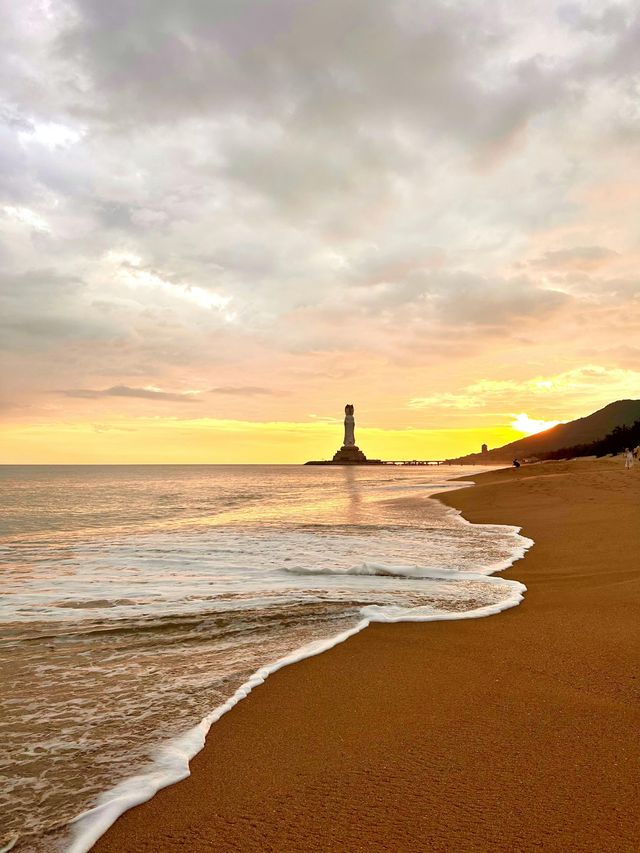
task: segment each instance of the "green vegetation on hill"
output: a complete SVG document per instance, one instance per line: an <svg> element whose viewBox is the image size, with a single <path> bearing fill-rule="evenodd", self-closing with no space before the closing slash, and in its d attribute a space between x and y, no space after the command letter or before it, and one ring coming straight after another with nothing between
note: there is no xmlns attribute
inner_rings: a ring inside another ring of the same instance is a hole
<svg viewBox="0 0 640 853"><path fill-rule="evenodd" d="M581 444L541 454L538 458L543 460L556 459L563 459L584 456L594 456L599 457L618 454L628 448L632 449L640 445L640 418L630 426L618 426L603 438L597 441L585 444Z"/></svg>
<svg viewBox="0 0 640 853"><path fill-rule="evenodd" d="M587 416L565 423L560 424L550 429L517 440L501 447L492 449L483 454L477 453L449 461L461 464L491 464L534 457L540 459L565 458L568 452L580 447L592 447L597 444L608 441L610 445L620 437L617 430L633 429L640 418L640 400L618 400ZM633 438L622 438L621 450L626 446L625 441L633 443ZM618 452L606 450L602 453ZM580 452L572 455L586 455Z"/></svg>

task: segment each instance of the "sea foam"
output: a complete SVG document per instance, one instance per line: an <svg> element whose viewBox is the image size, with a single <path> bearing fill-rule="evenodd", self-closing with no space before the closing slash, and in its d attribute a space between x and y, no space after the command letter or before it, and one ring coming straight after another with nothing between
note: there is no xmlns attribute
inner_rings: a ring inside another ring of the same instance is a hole
<svg viewBox="0 0 640 853"><path fill-rule="evenodd" d="M14 781L0 792L0 809L8 818L0 845L18 838L39 853L52 850L52 835L72 818L70 851L86 851L122 812L189 774L188 761L201 749L210 726L272 672L342 642L372 622L429 621L487 616L518 604L525 590L520 583L491 576L520 558L531 544L515 527L470 524L456 511L418 496L464 486L444 481L442 470L377 468L359 470L248 467L150 467L139 468L18 471L5 491L6 501L17 508L10 536L0 540L5 597L0 603L0 666L10 666L15 688L0 699L7 753L0 756L0 771ZM29 721L30 730L17 735L10 716ZM43 507L52 508L53 517L42 516Z"/></svg>
<svg viewBox="0 0 640 853"><path fill-rule="evenodd" d="M473 573L439 572L414 566L370 566L353 572L357 574L382 574L397 577L421 577L449 581L480 581L484 584L496 584L508 593L500 602L461 612L439 612L427 607L404 608L400 607L372 605L361 608L362 619L355 627L327 639L310 643L271 664L260 667L229 699L210 713L196 726L158 749L153 766L149 771L129 778L101 796L95 806L77 817L72 824L72 840L66 853L87 853L95 843L125 811L150 799L161 789L184 779L190 775L189 761L204 747L207 734L213 724L271 675L284 667L327 651L358 633L372 623L421 622L461 619L473 619L494 615L520 604L527 589L521 582Z"/></svg>

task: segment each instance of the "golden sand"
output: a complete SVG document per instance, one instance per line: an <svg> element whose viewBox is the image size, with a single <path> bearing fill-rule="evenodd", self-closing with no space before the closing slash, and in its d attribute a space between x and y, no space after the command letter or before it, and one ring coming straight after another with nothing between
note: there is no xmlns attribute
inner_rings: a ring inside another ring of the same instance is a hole
<svg viewBox="0 0 640 853"><path fill-rule="evenodd" d="M212 727L204 750L192 761L192 776L124 815L93 849L99 853L226 851L334 851L340 853L355 851L638 851L640 847L640 716L638 693L640 646L640 469L625 471L618 460L548 463L476 476L476 487L445 495L471 521L519 525L537 544L505 576L523 581L529 589L524 603L497 616L469 621L375 625L326 653L277 672Z"/></svg>

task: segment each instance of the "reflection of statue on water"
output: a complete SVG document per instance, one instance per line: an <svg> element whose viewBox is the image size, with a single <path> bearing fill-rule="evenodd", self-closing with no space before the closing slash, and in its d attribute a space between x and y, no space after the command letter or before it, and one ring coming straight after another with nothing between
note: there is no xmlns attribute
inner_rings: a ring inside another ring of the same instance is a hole
<svg viewBox="0 0 640 853"><path fill-rule="evenodd" d="M345 407L345 413L344 426L345 430L344 435L344 440L343 447L355 447L355 440L354 433L355 429L354 408L353 404L347 404Z"/></svg>
<svg viewBox="0 0 640 853"><path fill-rule="evenodd" d="M345 490L345 494L348 500L346 507L346 523L355 525L361 523L361 504L362 500L359 486L360 480L354 471L352 466L346 464L343 468L343 475Z"/></svg>

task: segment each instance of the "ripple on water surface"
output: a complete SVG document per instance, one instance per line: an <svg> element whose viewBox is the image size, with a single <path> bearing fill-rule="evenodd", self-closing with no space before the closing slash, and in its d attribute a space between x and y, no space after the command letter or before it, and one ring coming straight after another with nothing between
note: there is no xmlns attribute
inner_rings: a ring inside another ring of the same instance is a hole
<svg viewBox="0 0 640 853"><path fill-rule="evenodd" d="M97 795L150 764L157 746L191 728L234 694L259 667L288 656L309 643L341 634L361 623L364 615L379 619L453 617L483 608L500 608L519 599L520 584L480 576L507 566L528 544L513 528L470 525L435 501L421 499L443 481L442 471L325 469L196 466L4 469L1 501L11 508L0 548L4 591L0 607L0 668L5 690L0 698L0 717L7 722L2 737L8 747L0 757L1 844L18 835L29 839L21 849L51 850L55 843L44 831L61 825L91 805Z"/></svg>

